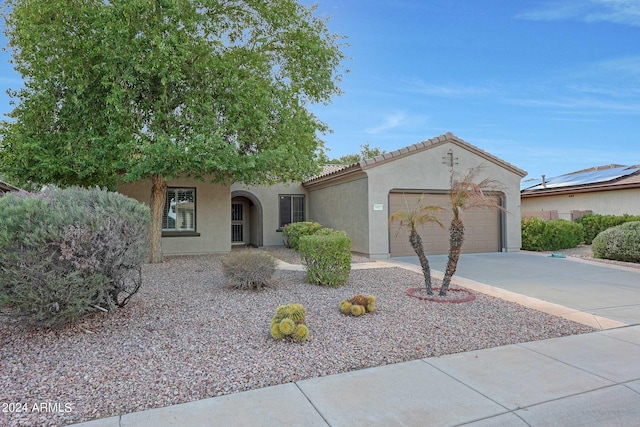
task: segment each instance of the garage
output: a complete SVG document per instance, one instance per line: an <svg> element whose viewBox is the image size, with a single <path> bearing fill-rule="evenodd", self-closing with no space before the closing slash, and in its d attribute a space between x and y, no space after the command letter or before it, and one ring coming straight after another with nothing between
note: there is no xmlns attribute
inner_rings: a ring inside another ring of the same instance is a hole
<svg viewBox="0 0 640 427"><path fill-rule="evenodd" d="M498 210L488 209L472 209L464 212L463 220L465 225L465 241L462 249L462 253L500 252L502 247L501 224L502 215ZM448 228L452 215L450 211L445 210L436 214L444 227L440 227L437 223L427 223L420 227L419 232L427 255L446 254L449 248L449 241ZM426 206L432 205L447 208L450 202L448 195L441 192L423 191L389 192L389 212L393 213L401 210L414 209L422 195L422 204ZM415 252L409 242L407 229L400 229L399 221L394 221L389 226L389 238L390 256L414 256Z"/></svg>

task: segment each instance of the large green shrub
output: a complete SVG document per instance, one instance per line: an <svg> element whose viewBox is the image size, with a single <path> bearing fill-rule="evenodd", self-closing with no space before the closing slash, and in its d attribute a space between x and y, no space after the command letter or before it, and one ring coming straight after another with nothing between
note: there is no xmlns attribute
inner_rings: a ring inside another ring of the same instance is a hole
<svg viewBox="0 0 640 427"><path fill-rule="evenodd" d="M524 218L521 223L522 231L522 250L541 251L555 250L575 247L584 241L584 231L581 225L570 221L560 219L547 221L537 218Z"/></svg>
<svg viewBox="0 0 640 427"><path fill-rule="evenodd" d="M222 259L221 264L223 273L231 286L240 289L259 289L270 284L276 271L277 263L275 258L267 252L249 250L247 251L233 252Z"/></svg>
<svg viewBox="0 0 640 427"><path fill-rule="evenodd" d="M51 188L39 193L13 193L0 198L0 308L3 314L18 316L27 324L46 327L60 326L74 321L94 310L111 310L125 305L141 286L141 267L148 255L148 230L150 222L149 208L136 201L119 194L98 189L84 189L75 187L66 189Z"/></svg>
<svg viewBox="0 0 640 427"><path fill-rule="evenodd" d="M627 222L617 226L610 228L598 234L593 241L592 248L594 257L599 258L609 259L629 262L640 263L640 221Z"/></svg>
<svg viewBox="0 0 640 427"><path fill-rule="evenodd" d="M575 222L580 224L584 227L585 235L585 244L591 244L596 236L603 231L610 228L627 222L636 221L640 221L640 216L634 216L626 214L620 216L612 215L588 214L575 220Z"/></svg>
<svg viewBox="0 0 640 427"><path fill-rule="evenodd" d="M336 287L347 282L351 268L351 241L344 231L335 231L330 234L321 234L301 237L299 243L299 251L305 262L307 270L307 282L314 284L327 285Z"/></svg>
<svg viewBox="0 0 640 427"><path fill-rule="evenodd" d="M283 230L283 234L285 239L284 243L286 247L288 247L298 251L299 243L301 237L315 234L318 231L322 228L320 224L316 222L305 221L303 222L298 222L289 224L285 226Z"/></svg>

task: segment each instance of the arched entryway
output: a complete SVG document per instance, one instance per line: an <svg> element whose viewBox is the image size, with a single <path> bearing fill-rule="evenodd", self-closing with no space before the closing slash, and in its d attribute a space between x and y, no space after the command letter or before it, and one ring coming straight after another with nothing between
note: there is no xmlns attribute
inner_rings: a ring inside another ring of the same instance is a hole
<svg viewBox="0 0 640 427"><path fill-rule="evenodd" d="M251 192L241 190L231 192L231 241L232 245L241 245L258 247L263 246L263 212L261 203Z"/></svg>

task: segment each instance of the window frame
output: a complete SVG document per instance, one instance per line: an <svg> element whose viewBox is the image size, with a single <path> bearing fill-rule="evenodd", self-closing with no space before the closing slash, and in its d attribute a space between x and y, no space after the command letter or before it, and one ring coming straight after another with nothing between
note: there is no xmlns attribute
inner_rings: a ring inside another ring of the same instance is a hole
<svg viewBox="0 0 640 427"><path fill-rule="evenodd" d="M177 227L173 229L165 229L162 223L162 237L174 237L197 236L201 236L197 231L197 187L167 187L165 194L165 205L163 208L163 222L164 224L165 213L165 209L170 200L171 191L175 196L176 200L177 198L178 191L191 191L193 194L193 224L192 229L184 230L179 230Z"/></svg>
<svg viewBox="0 0 640 427"><path fill-rule="evenodd" d="M278 194L278 226L277 231L281 231L286 225L297 222L302 222L306 220L307 209L306 208L306 195L302 194ZM302 219L299 221L293 221L294 217L294 204L293 202L294 198L298 198L302 200ZM289 214L290 220L287 224L283 224L282 211L282 199L289 198Z"/></svg>

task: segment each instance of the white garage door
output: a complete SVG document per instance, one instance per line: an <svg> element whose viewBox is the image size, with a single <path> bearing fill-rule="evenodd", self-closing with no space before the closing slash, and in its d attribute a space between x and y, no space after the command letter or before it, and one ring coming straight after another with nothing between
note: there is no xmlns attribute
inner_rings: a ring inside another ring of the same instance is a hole
<svg viewBox="0 0 640 427"><path fill-rule="evenodd" d="M464 253L500 252L500 233L501 227L500 220L501 216L500 212L494 209L474 209L464 212L463 220L465 227L465 239L462 249ZM449 247L449 236L448 229L452 216L448 208L450 202L448 194L424 194L422 204L440 206L446 210L436 214L442 223L444 227L440 227L437 223L427 223L419 228L419 233L422 239L426 254L447 254ZM408 230L400 229L398 220L389 225L390 251L391 256L411 256L416 254L408 241ZM396 193L389 193L389 212L393 213L400 210L413 209L417 204L420 194Z"/></svg>

